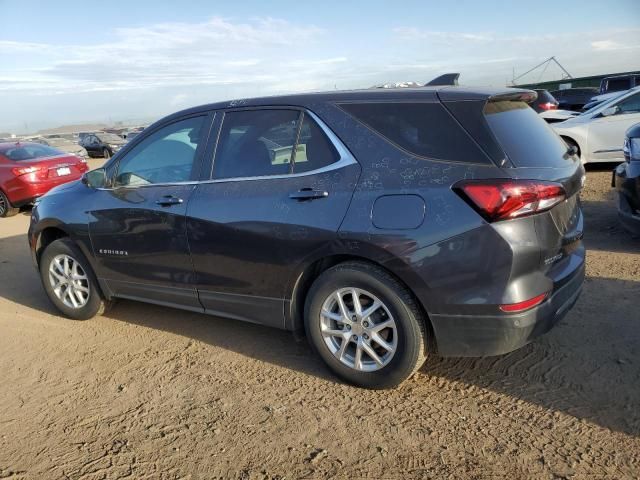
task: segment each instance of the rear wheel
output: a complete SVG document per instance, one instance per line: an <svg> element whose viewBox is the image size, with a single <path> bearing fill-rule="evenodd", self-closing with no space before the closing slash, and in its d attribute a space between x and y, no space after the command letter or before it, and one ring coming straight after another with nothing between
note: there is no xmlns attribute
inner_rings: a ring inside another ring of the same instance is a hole
<svg viewBox="0 0 640 480"><path fill-rule="evenodd" d="M331 369L339 376L350 383L369 388L390 388L398 385L413 374L423 363L426 357L426 343L425 320L411 293L384 269L362 262L350 262L335 266L322 274L313 284L307 299L305 311L305 324L307 335L315 349Z"/></svg>
<svg viewBox="0 0 640 480"><path fill-rule="evenodd" d="M94 274L87 260L77 246L70 239L64 238L55 241L48 245L42 255L39 267L42 284L51 302L67 317L79 320L85 320L104 313L110 303L103 299Z"/></svg>
<svg viewBox="0 0 640 480"><path fill-rule="evenodd" d="M103 157L106 159L110 159L111 157L111 152L106 148L104 148L103 151Z"/></svg>
<svg viewBox="0 0 640 480"><path fill-rule="evenodd" d="M14 208L7 197L4 192L0 191L0 217L10 217L15 215L19 212L19 208Z"/></svg>

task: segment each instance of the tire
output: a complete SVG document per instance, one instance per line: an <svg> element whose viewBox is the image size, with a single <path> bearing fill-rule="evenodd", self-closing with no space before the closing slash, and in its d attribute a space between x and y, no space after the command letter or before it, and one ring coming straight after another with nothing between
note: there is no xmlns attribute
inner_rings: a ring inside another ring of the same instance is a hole
<svg viewBox="0 0 640 480"><path fill-rule="evenodd" d="M103 151L103 156L105 160L107 160L111 158L111 152L106 148L104 148Z"/></svg>
<svg viewBox="0 0 640 480"><path fill-rule="evenodd" d="M374 389L383 389L396 387L419 369L426 359L427 340L424 315L410 292L384 269L364 262L346 262L330 268L317 278L309 291L305 305L305 327L307 336L312 346L333 372L347 382L362 387ZM353 293L357 296L363 314L375 307L377 301L383 304L368 316L359 314L355 306ZM338 302L340 296L352 323L342 323L345 318ZM385 349L376 340L382 340L386 345ZM375 331L386 325L393 325L383 330ZM372 349L379 363L369 353ZM321 313L329 311L331 316Z"/></svg>
<svg viewBox="0 0 640 480"><path fill-rule="evenodd" d="M60 312L69 318L77 320L86 320L102 314L107 310L111 303L103 298L95 276L88 261L77 246L69 238L63 238L54 241L46 247L41 257L39 265L40 275L43 286L50 300ZM68 293L69 288L68 283L59 288L57 295L53 282L61 277L65 277L63 283L69 281L74 270L78 279L74 280L79 290ZM71 262L66 263L69 267L66 274L65 257L77 263L78 268L74 269ZM52 268L55 273L51 273Z"/></svg>
<svg viewBox="0 0 640 480"><path fill-rule="evenodd" d="M8 198L4 193L4 192L0 190L0 217L9 217L14 216L19 212L19 208L14 208Z"/></svg>

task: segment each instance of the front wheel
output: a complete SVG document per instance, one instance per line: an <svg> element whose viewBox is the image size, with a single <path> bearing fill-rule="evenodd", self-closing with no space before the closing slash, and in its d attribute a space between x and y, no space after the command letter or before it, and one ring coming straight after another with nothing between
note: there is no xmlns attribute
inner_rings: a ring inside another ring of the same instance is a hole
<svg viewBox="0 0 640 480"><path fill-rule="evenodd" d="M109 302L103 299L95 277L87 260L77 246L70 239L63 238L53 242L47 246L42 255L39 266L42 284L51 302L67 317L78 320L86 320L103 313L109 305Z"/></svg>
<svg viewBox="0 0 640 480"><path fill-rule="evenodd" d="M315 281L310 290L305 307L305 324L307 336L315 349L331 369L344 380L359 386L378 389L395 387L411 376L423 363L426 357L426 341L425 318L410 292L384 269L362 262L348 262L336 266L326 271Z"/></svg>

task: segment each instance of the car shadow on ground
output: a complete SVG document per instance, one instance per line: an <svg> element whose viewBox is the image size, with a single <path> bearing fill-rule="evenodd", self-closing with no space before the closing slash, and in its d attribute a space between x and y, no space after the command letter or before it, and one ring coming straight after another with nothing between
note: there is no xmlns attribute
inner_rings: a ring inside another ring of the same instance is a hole
<svg viewBox="0 0 640 480"><path fill-rule="evenodd" d="M581 202L585 218L584 244L588 250L611 252L630 253L640 254L640 237L634 235L623 228L618 218L617 208L614 202L605 200L599 201L589 200Z"/></svg>
<svg viewBox="0 0 640 480"><path fill-rule="evenodd" d="M504 356L478 359L446 359L431 355L420 371L425 375L468 384L493 391L555 411L561 411L604 427L634 435L640 435L640 414L637 408L637 400L640 396L640 329L638 325L638 299L640 295L640 282L588 276L580 300L564 320L546 336L515 352ZM339 382L323 365L304 340L296 340L290 333L256 325L130 301L119 301L105 316L111 319L153 329L162 330L259 360L334 382ZM59 315L46 297L31 261L25 235L0 238L0 296L12 302L52 315Z"/></svg>

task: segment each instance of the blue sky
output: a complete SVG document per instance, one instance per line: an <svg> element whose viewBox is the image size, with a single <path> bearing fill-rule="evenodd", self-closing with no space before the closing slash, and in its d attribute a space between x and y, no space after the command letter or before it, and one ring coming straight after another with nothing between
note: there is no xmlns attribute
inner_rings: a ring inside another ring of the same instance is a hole
<svg viewBox="0 0 640 480"><path fill-rule="evenodd" d="M412 80L423 82L449 70L462 72L461 83L505 85L514 72L521 73L554 54L573 76L640 69L640 9L636 0L532 2L529 7L524 2L452 1L353 2L255 1L121 2L0 0L0 106L0 131L23 131L85 121L148 120L191 105L230 98L338 88L361 88L385 82ZM550 67L541 78L540 70L526 80L558 78L558 68Z"/></svg>

